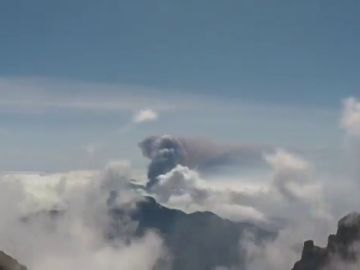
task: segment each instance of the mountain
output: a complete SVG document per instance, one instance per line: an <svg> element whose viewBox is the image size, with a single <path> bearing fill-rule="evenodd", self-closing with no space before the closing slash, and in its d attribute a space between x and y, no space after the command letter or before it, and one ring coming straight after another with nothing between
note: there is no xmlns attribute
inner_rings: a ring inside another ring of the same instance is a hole
<svg viewBox="0 0 360 270"><path fill-rule="evenodd" d="M360 213L352 213L342 218L338 223L338 228L335 235L330 235L328 239L328 243L326 247L322 248L314 245L314 242L310 240L305 242L301 259L297 262L293 268L293 270L319 270L334 269L334 259L338 262L349 264L356 262L359 258L359 250L356 245L360 239ZM344 269L340 267L335 269Z"/></svg>
<svg viewBox="0 0 360 270"><path fill-rule="evenodd" d="M0 270L26 270L26 267L20 264L14 259L8 255L1 251L0 252Z"/></svg>
<svg viewBox="0 0 360 270"><path fill-rule="evenodd" d="M166 246L172 255L172 270L212 270L220 266L229 268L237 266L237 269L245 269L246 263L245 257L247 253L239 247L241 247L241 241L245 241L251 235L253 240L258 243L264 241L272 239L276 235L249 223L240 223L221 218L210 212L197 212L189 214L178 210L168 208L159 204L151 197L146 197L144 200L138 203L136 209L132 214L132 219L138 222L137 235L142 236L148 229L157 231L163 238ZM121 210L114 208L111 211L115 220L120 218L123 214ZM158 269L167 268L159 264Z"/></svg>
<svg viewBox="0 0 360 270"><path fill-rule="evenodd" d="M241 270L246 269L246 251L240 248L242 241L248 241L250 237L256 243L274 239L276 235L275 233L261 228L253 224L244 222L233 222L229 220L221 218L213 213L209 212L197 212L189 214L179 210L168 208L156 202L154 198L146 196L141 200L136 203L136 207L120 207L115 203L117 195L116 192L111 192L108 202L108 209L111 222L105 233L109 241L115 240L122 235L123 230L122 225L124 220L130 220L136 222L137 228L134 235L141 237L149 230L156 231L162 237L165 246L169 252L169 256L160 261L153 270L213 270L235 268ZM65 214L61 211L48 211L38 213L23 219L24 222L29 222L31 219L44 217L44 215L53 219L61 218ZM129 208L133 209L129 213Z"/></svg>

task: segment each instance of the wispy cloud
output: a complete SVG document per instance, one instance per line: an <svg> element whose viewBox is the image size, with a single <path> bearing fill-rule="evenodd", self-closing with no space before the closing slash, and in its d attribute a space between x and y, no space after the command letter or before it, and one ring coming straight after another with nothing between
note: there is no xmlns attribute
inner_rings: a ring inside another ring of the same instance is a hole
<svg viewBox="0 0 360 270"><path fill-rule="evenodd" d="M354 98L347 98L344 103L344 107L341 124L347 133L348 135L360 137L360 101Z"/></svg>
<svg viewBox="0 0 360 270"><path fill-rule="evenodd" d="M141 110L137 112L136 112L133 118L133 122L137 124L143 123L146 122L152 122L157 120L159 116L157 112L151 109L143 109L145 110Z"/></svg>
<svg viewBox="0 0 360 270"><path fill-rule="evenodd" d="M155 111L171 110L175 108L183 108L189 106L190 102L186 99L175 99L166 95L162 90L146 87L125 85L121 84L107 84L103 83L71 81L64 81L46 78L0 78L0 111L12 112L37 113L46 112L50 110L67 110L82 111L105 112L114 112L125 111L129 112L138 111L142 112L142 118L149 119L154 117ZM151 116L150 110L139 111L151 106L153 113Z"/></svg>

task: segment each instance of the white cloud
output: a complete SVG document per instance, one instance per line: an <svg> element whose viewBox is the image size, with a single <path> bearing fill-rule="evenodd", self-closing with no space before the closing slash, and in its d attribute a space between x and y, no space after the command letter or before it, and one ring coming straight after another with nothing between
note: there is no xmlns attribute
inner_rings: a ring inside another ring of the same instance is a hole
<svg viewBox="0 0 360 270"><path fill-rule="evenodd" d="M301 213L302 216L322 216L326 217L327 213L323 200L322 191L322 185L317 181L312 178L312 170L309 163L297 156L283 150L279 150L264 157L266 161L270 166L272 171L272 179L267 179L262 185L254 186L251 190L247 187L230 188L225 184L221 185L221 181L217 181L214 184L201 178L196 172L186 167L178 166L170 172L158 177L159 181L152 189L160 201L174 207L180 208L186 211L205 210L213 211L221 216L232 219L241 220L269 221L273 218L292 220L294 211Z"/></svg>
<svg viewBox="0 0 360 270"><path fill-rule="evenodd" d="M146 122L150 122L155 121L158 119L158 113L155 111L151 109L146 109L138 111L135 115L134 114L133 121L134 123L138 124Z"/></svg>
<svg viewBox="0 0 360 270"><path fill-rule="evenodd" d="M312 184L310 180L310 172L311 174L310 165L306 161L295 155L287 152L283 150L279 150L273 154L264 156L266 160L273 170L273 184L276 189L284 196L291 200L296 200L311 201L313 195L318 196L315 194L311 194L311 188L309 187L315 188Z"/></svg>
<svg viewBox="0 0 360 270"><path fill-rule="evenodd" d="M342 116L341 123L348 135L353 136L360 137L360 102L355 98L349 98L344 101L344 107Z"/></svg>
<svg viewBox="0 0 360 270"><path fill-rule="evenodd" d="M262 222L266 220L265 215L250 205L243 204L233 201L232 192L226 188L217 186L211 186L211 184L203 179L194 171L184 166L179 165L168 173L163 175L159 176L159 182L153 186L151 190L161 203L163 203L171 207L180 209L186 212L201 211L211 211L224 218L239 221L258 221Z"/></svg>
<svg viewBox="0 0 360 270"><path fill-rule="evenodd" d="M127 184L132 176L131 170L127 162L113 162L100 172L72 172L55 174L19 173L10 173L0 177L0 249L16 258L31 270L45 270L86 269L90 270L109 269L152 270L157 261L164 253L163 241L155 232L148 232L140 238L133 235L137 225L129 218L119 220L118 238L108 241L104 235L111 227L107 206L110 190L117 190L120 200L116 201L117 205L127 211L133 209L134 202L142 198L137 192L129 189ZM41 211L58 208L67 210L53 219ZM24 217L29 219L24 221Z"/></svg>

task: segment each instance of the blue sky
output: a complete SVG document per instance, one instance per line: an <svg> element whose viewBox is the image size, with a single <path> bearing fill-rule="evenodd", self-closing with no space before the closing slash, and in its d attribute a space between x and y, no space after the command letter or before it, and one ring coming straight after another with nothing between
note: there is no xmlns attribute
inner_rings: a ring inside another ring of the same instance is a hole
<svg viewBox="0 0 360 270"><path fill-rule="evenodd" d="M139 160L140 153L134 151L137 142L149 134L172 133L188 136L204 136L227 142L296 145L302 148L317 146L326 147L339 140L338 122L341 99L359 95L360 2L356 0L339 1L331 0L274 1L256 0L199 0L195 1L149 0L64 0L60 1L38 0L2 0L0 4L0 60L1 95L0 119L2 123L2 148L7 157L2 159L1 169L51 170L96 167L110 159L122 157ZM159 121L134 127L123 133L118 131L128 124L136 110L150 108L159 111ZM87 160L84 149L89 145L98 145L105 150L94 160Z"/></svg>

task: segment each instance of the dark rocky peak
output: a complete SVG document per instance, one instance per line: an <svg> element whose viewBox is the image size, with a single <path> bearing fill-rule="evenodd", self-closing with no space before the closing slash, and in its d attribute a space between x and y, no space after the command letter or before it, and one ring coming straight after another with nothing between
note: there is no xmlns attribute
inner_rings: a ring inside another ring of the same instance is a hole
<svg viewBox="0 0 360 270"><path fill-rule="evenodd" d="M338 229L335 238L339 245L340 244L348 245L355 241L360 239L360 214L358 213L351 213L340 220L338 224Z"/></svg>
<svg viewBox="0 0 360 270"><path fill-rule="evenodd" d="M8 255L1 251L0 252L0 270L26 270L26 267L17 262L17 261Z"/></svg>
<svg viewBox="0 0 360 270"><path fill-rule="evenodd" d="M353 245L355 242L360 241L360 214L356 213L351 213L341 219L338 223L337 233L333 234L328 237L328 243L326 247L322 248L314 245L314 241L310 240L305 242L302 254L301 260L297 262L293 268L293 270L323 270L327 265L331 264L331 258L335 257L340 259L345 262L352 262L358 259L359 255L357 250L354 250Z"/></svg>

